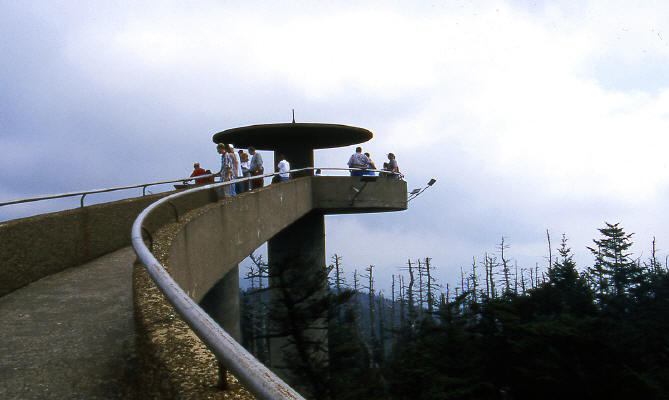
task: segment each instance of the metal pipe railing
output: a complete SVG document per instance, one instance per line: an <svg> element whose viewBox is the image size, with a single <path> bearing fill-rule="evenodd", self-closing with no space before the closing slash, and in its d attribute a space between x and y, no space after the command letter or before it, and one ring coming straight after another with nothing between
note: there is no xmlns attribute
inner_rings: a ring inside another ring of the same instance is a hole
<svg viewBox="0 0 669 400"><path fill-rule="evenodd" d="M41 196L30 198L14 200L4 202L0 202L0 207L8 205L62 198L78 196L82 196L80 200L80 207L84 207L84 198L89 194L103 193L138 188L142 187L142 196L146 196L146 188L150 186L181 182L187 182L193 180L220 176L220 171L216 173L194 177L190 177L166 181L154 182L127 186L99 189ZM382 173L392 175L396 175L400 178L404 176L401 174L383 170L379 170L352 168L322 168L310 167L300 169L292 170L297 172L307 170L333 170L350 171L359 170ZM261 177L268 177L276 174L268 174ZM262 176L255 176L248 179L256 179ZM244 178L238 181L248 180Z"/></svg>
<svg viewBox="0 0 669 400"><path fill-rule="evenodd" d="M0 206L38 201L77 196L82 196L80 202L81 207L84 207L84 197L89 194L110 192L138 188L142 187L142 196L146 196L146 188L150 186L180 182L186 182L192 180L218 176L218 172L214 174L211 174L166 181L148 183L135 185L91 190L50 195L36 197L24 199L0 202Z"/></svg>

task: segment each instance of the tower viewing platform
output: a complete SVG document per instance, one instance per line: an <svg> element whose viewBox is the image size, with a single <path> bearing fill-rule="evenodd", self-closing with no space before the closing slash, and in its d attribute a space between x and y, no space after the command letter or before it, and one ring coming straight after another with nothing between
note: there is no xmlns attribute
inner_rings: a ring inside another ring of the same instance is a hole
<svg viewBox="0 0 669 400"><path fill-rule="evenodd" d="M81 382L106 382L105 390L122 394L132 385L139 396L193 398L216 395L222 390L216 378L229 370L258 398L292 398L309 397L283 360L293 349L286 338L276 337L271 341L272 364L267 366L277 377L264 372L237 342L241 339L238 264L266 242L270 269L295 262L305 275L325 267L324 215L399 211L407 209L407 189L405 181L385 176L314 176L313 150L355 144L370 140L373 134L365 129L331 124L288 124L254 125L215 133L212 141L283 154L291 164L292 179L224 198L222 182L177 192L135 198L0 223L0 252L4 275L0 280L0 305L32 303L35 309L49 307L33 295L30 289L55 276L82 269L81 293L92 284L99 296L88 295L86 307L78 307L74 316L63 308L61 316L26 321L28 311L4 312L10 327L21 325L21 335L47 338L61 324L74 320L104 329L119 329L137 340L115 348L109 367L132 363L115 381L93 377L76 379L63 371L62 362L66 349L57 350L66 340L47 344L52 350L22 348L9 331L0 340L0 348L8 355L0 365L0 395L36 394L33 398L52 398L49 393L76 392L78 387L94 392L98 386ZM98 362L74 349L72 369L111 377L105 367L87 368L85 364ZM99 311L108 305L111 297L127 311L112 319ZM113 338L103 335L88 338L95 343L81 349L112 347ZM76 340L87 335L86 327L62 331ZM118 272L109 284L100 282L104 269ZM131 241L143 265L127 255ZM310 334L313 341L326 340L324 332ZM104 289L108 286L127 290L124 295ZM28 369L22 359L44 367ZM43 290L59 293L55 282ZM284 380L293 388L284 391ZM76 296L76 286L68 294Z"/></svg>

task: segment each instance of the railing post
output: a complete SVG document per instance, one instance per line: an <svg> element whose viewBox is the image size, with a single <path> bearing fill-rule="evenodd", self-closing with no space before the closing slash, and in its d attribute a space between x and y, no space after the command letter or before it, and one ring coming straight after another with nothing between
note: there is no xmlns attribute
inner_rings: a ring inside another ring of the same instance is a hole
<svg viewBox="0 0 669 400"><path fill-rule="evenodd" d="M224 390L228 389L229 385L229 383L227 379L227 368L220 362L218 362L219 377L218 386L219 389Z"/></svg>
<svg viewBox="0 0 669 400"><path fill-rule="evenodd" d="M83 193L85 194L82 194L80 201L80 205L83 209L84 205L84 199L87 193Z"/></svg>

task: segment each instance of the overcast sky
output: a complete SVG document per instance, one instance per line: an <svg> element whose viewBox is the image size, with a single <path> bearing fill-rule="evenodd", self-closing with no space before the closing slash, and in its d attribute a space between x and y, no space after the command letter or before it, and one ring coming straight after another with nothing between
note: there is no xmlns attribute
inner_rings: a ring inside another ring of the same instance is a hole
<svg viewBox="0 0 669 400"><path fill-rule="evenodd" d="M667 161L669 122L669 6L666 2L592 1L303 2L229 1L201 2L21 2L0 0L0 201L40 195L172 179L190 174L194 160L213 170L220 166L211 137L217 131L251 124L289 122L294 108L297 121L347 124L372 130L374 138L363 146L380 166L389 150L395 153L410 189L421 187L433 176L438 183L412 202L408 212L327 217L327 254L341 253L348 272L374 263L385 280L409 259L432 257L442 284L458 282L460 269L496 250L503 235L510 246L506 255L523 268L546 265L546 229L550 229L554 249L565 232L582 268L593 259L586 249L605 222L620 222L628 232L635 232L635 256L648 257L653 235L663 260L669 252ZM63 201L45 205L0 207L0 221L67 206ZM354 147L316 152L318 166L344 166Z"/></svg>

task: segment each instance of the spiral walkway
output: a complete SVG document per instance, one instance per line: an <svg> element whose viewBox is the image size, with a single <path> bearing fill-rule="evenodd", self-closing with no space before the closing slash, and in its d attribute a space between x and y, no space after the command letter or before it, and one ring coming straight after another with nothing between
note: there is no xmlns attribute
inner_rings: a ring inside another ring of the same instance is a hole
<svg viewBox="0 0 669 400"><path fill-rule="evenodd" d="M127 247L84 264L41 279L0 298L0 320L3 326L0 340L0 399L132 399L135 357L132 297L132 264L136 257L131 247Z"/></svg>

